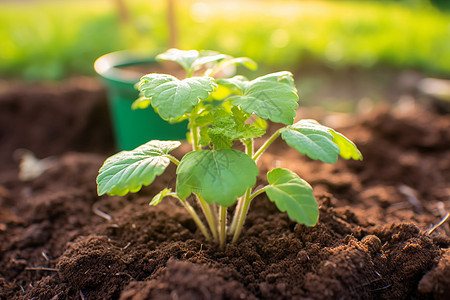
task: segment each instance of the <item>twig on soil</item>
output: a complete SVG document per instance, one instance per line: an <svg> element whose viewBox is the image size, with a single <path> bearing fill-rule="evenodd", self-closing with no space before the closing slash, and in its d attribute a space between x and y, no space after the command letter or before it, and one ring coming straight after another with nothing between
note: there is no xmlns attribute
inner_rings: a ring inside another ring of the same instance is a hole
<svg viewBox="0 0 450 300"><path fill-rule="evenodd" d="M44 257L46 261L50 261L49 257L47 255L43 250L41 253L43 257Z"/></svg>
<svg viewBox="0 0 450 300"><path fill-rule="evenodd" d="M127 249L131 244L131 242L129 242L122 248L121 249L122 251Z"/></svg>
<svg viewBox="0 0 450 300"><path fill-rule="evenodd" d="M113 220L113 217L106 213L102 211L97 207L98 205L98 203L95 203L92 207L92 209L93 213L102 218L110 222ZM111 224L107 227L115 228L119 228L119 225L115 223L109 223Z"/></svg>
<svg viewBox="0 0 450 300"><path fill-rule="evenodd" d="M369 290L369 291L373 292L383 290L388 288L392 286L393 285L389 284L385 286L380 288Z"/></svg>
<svg viewBox="0 0 450 300"><path fill-rule="evenodd" d="M427 232L429 236L435 229L436 229L440 226L446 222L450 215L449 213L446 213L446 214L442 220L437 224L435 225Z"/></svg>
<svg viewBox="0 0 450 300"><path fill-rule="evenodd" d="M82 291L80 290L79 289L80 296L82 300L85 300L86 299Z"/></svg>
<svg viewBox="0 0 450 300"><path fill-rule="evenodd" d="M51 271L58 272L59 270L55 268L43 267L27 267L23 270L34 271Z"/></svg>
<svg viewBox="0 0 450 300"><path fill-rule="evenodd" d="M134 277L133 278L130 274L123 272L119 272L113 275L118 276L126 276L133 280L135 280Z"/></svg>
<svg viewBox="0 0 450 300"><path fill-rule="evenodd" d="M97 208L98 204L99 203L95 203L92 207L92 209L93 213L102 218L108 221L112 221L112 217L108 214L104 212Z"/></svg>

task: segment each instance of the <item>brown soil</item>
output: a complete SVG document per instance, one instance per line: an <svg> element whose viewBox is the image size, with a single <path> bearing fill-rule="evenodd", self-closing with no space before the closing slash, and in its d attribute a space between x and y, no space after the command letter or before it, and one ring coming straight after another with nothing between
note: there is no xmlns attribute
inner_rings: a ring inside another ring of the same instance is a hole
<svg viewBox="0 0 450 300"><path fill-rule="evenodd" d="M450 208L450 117L419 109L377 109L342 124L340 130L355 141L364 155L364 162L341 161L334 165L311 161L279 141L262 159L259 183L264 184L266 171L275 166L288 167L311 183L320 206L320 220L316 227L309 228L291 221L262 195L254 200L239 243L227 246L224 252L205 242L189 216L177 203L168 199L156 207L148 207L149 198L165 186L174 186L174 167L170 168L150 186L143 189L140 193L123 197L96 196L95 176L104 159L114 151L104 92L95 81L83 79L56 86L3 84L0 96L0 299L362 299L450 299L450 228L446 222L429 235L427 231L441 220ZM52 166L38 178L24 183L17 178L18 168L13 154L16 148L28 148L40 158L55 156ZM182 156L182 149L174 155ZM302 117L313 116L305 112Z"/></svg>

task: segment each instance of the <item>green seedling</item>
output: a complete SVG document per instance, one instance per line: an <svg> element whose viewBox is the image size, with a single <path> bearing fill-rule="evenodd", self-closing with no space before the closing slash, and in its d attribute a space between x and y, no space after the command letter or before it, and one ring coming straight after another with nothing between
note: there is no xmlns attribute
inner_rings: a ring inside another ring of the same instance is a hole
<svg viewBox="0 0 450 300"><path fill-rule="evenodd" d="M236 58L213 52L186 51L171 49L157 57L159 60L176 61L186 70L187 77L181 80L167 74L150 74L143 76L137 86L142 96L131 105L135 109L143 109L152 106L162 119L172 123L188 120L188 138L193 150L184 155L180 161L169 153L181 145L180 141L165 141L153 140L130 151L123 151L112 156L105 161L97 176L98 194L121 195L140 190L142 186L151 184L157 176L162 174L171 162L177 166L176 190L164 189L151 200L150 205L157 205L167 196L178 199L190 214L206 239L218 243L222 249L229 238L234 244L240 236L251 201L264 192L280 211L286 212L292 220L313 227L318 221L319 211L311 186L294 172L284 168L275 168L267 173L268 185L254 189L259 172L257 161L268 147L279 137L299 152L313 159L334 164L339 158L361 160L362 156L356 146L342 134L313 120L304 120L294 123L299 101L292 74L286 71L269 74L250 80L242 76L219 78L230 66L241 65L254 70L257 66L250 58ZM254 140L263 136L267 128L266 120L285 125L269 137L258 150L254 148ZM203 212L206 222L202 220L192 206L189 201L197 201ZM236 204L231 224L227 224L227 208ZM234 149L239 142L243 144L244 151ZM202 76L191 76L201 72Z"/></svg>

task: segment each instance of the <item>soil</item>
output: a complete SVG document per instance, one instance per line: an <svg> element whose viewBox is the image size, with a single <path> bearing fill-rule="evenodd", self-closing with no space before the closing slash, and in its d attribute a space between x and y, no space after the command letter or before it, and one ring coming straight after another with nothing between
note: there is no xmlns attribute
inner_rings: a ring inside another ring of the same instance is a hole
<svg viewBox="0 0 450 300"><path fill-rule="evenodd" d="M175 169L171 167L151 185L140 192L123 197L97 196L95 180L99 168L106 157L115 151L107 110L105 93L96 80L84 78L51 85L0 82L0 299L7 299L360 299L450 299L450 229L447 221L430 233L430 229L444 218L450 208L450 117L415 106L376 107L359 116L324 115L316 111L300 111L301 117L313 117L338 128L357 144L364 156L364 161L339 161L335 166L309 160L279 141L261 158L259 184L264 184L266 171L276 166L287 167L311 183L320 206L320 221L312 228L293 222L262 194L253 201L240 241L235 245L228 244L224 252L204 241L191 218L175 201L167 199L155 207L148 207L149 198L165 186L174 187ZM39 158L53 157L48 169L38 177L27 181L18 180L18 148L27 148ZM185 145L174 154L180 158L186 149Z"/></svg>

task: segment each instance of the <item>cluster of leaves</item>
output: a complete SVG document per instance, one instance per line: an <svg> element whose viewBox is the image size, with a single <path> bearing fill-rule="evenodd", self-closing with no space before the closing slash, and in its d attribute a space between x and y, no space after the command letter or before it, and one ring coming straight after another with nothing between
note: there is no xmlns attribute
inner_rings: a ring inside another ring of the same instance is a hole
<svg viewBox="0 0 450 300"><path fill-rule="evenodd" d="M173 123L189 120L189 138L193 150L184 155L180 161L169 153L181 144L177 141L161 141L153 140L131 151L123 151L107 159L101 168L97 179L98 194L123 195L129 192L137 192L145 185L149 185L172 162L177 165L176 191L165 189L155 196L149 204L157 206L167 195L177 198L188 211L206 238L218 242L223 248L229 234L235 243L240 234L251 200L265 192L281 211L297 222L312 226L316 224L319 216L318 206L313 196L311 186L292 171L282 168L272 169L267 175L268 185L257 190L252 190L259 172L256 162L263 152L280 136L289 145L308 157L334 164L340 156L346 159L362 159L361 154L353 143L341 134L313 120L302 120L294 124L298 98L292 74L286 71L269 74L250 80L242 76L227 78L215 78L231 67L239 64L254 70L255 64L250 58L236 58L210 51L201 52L171 49L157 57L158 59L178 62L186 71L187 78L181 80L167 74L150 74L143 76L137 86L142 96L133 103L133 108L139 109L151 106L164 120ZM259 149L254 149L254 139L265 135L267 127L266 120L286 125L274 133ZM187 201L192 194L198 202L208 223L208 228ZM226 221L227 207L237 203L231 225L227 226ZM246 147L243 152L233 148L236 142L240 142ZM204 76L191 76L204 70Z"/></svg>

